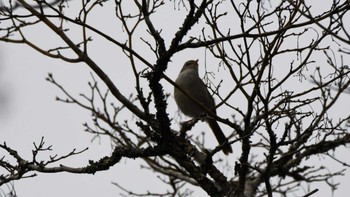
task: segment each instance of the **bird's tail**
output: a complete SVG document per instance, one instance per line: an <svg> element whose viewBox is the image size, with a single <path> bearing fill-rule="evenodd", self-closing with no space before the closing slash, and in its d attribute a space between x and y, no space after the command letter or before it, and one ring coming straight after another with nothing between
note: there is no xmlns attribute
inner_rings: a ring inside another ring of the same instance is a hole
<svg viewBox="0 0 350 197"><path fill-rule="evenodd" d="M221 129L216 120L209 118L206 120L213 132L216 138L220 145L221 145L227 142L227 139ZM225 144L222 148L222 150L224 153L224 154L228 155L228 154L233 152L231 146L229 144Z"/></svg>

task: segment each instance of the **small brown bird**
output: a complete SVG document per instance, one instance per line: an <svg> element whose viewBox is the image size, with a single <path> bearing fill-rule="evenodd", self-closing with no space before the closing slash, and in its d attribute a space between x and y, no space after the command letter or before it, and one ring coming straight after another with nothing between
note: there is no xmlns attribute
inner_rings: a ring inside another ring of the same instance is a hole
<svg viewBox="0 0 350 197"><path fill-rule="evenodd" d="M206 86L203 81L199 78L198 69L198 60L190 60L185 63L178 76L175 82L179 87L179 88L185 92L189 95L199 103L209 109L212 113L216 115L215 103L213 98L210 94ZM174 94L175 100L178 106L182 113L188 116L193 118L198 117L206 113L205 109L199 105L189 98L178 89L174 87ZM219 144L226 143L227 139L221 129L216 120L212 118L205 118L205 120L209 125L213 132ZM226 145L222 147L222 151L227 155L233 151L230 145L226 144Z"/></svg>

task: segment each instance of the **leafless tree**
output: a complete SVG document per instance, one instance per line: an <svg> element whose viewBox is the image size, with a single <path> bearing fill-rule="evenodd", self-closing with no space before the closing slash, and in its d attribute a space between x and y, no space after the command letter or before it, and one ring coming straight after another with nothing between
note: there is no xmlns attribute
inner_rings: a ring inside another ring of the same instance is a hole
<svg viewBox="0 0 350 197"><path fill-rule="evenodd" d="M294 190L304 184L327 183L334 191L337 185L328 181L344 174L344 170L336 171L321 164L310 164L307 159L323 155L340 163L347 169L350 165L334 155L338 147L350 144L349 123L350 115L349 110L341 113L330 113L346 103L341 103L339 98L348 96L350 82L349 55L350 37L349 16L350 2L346 0L327 1L325 8L313 8L319 6L300 0L264 1L246 1L176 0L172 1L154 0L115 1L99 0L82 0L80 11L76 14L66 14L70 8L67 0L48 1L42 0L29 1L17 0L4 5L0 13L0 41L25 44L44 55L71 63L82 62L92 70L93 80L89 83L91 93L82 93L82 97L75 97L50 74L46 79L64 93L66 97L57 97L58 101L77 105L93 114L92 123L84 124L86 131L94 135L110 138L114 146L113 153L79 168L56 164L69 157L78 157L82 151L74 150L67 155L55 156L45 162L36 158L44 151L53 151L43 140L34 147L32 160L26 160L5 142L0 146L8 155L1 156L0 165L6 172L0 175L0 184L45 173L62 172L91 174L109 169L123 158L143 158L149 170L162 175L161 180L173 189L166 192L138 194L114 183L127 194L137 196L191 196L188 185L200 188L210 196L272 196L277 193L283 196L293 195ZM225 165L218 145L214 150L207 149L201 138L189 137L189 130L197 121L178 130L174 125L174 117L170 117L167 107L170 93L164 91L164 84L177 85L165 74L169 64L176 54L188 51L189 49L206 50L207 57L206 62L215 62L219 71L225 75L219 83L212 82L208 71L208 86L216 99L218 108L227 110L232 117L211 116L233 130L227 142L241 149L233 151L241 153L237 161L225 164L233 169L226 175L219 166ZM131 96L123 94L106 72L94 59L90 48L96 38L101 38L118 48L118 55L128 60L134 79L135 88ZM25 29L44 25L65 43L52 48L44 48L31 40L31 36L26 34ZM114 24L104 24L116 28L124 34L112 35L89 23L90 17L98 17L94 10L112 8L115 13ZM173 35L166 35L158 23L161 16L159 12L167 13L182 24ZM78 37L69 32L78 27L80 31ZM317 190L305 191L304 196L312 196ZM119 116L121 112L129 114L122 122ZM103 83L108 89L101 88ZM9 157L16 159L10 162Z"/></svg>

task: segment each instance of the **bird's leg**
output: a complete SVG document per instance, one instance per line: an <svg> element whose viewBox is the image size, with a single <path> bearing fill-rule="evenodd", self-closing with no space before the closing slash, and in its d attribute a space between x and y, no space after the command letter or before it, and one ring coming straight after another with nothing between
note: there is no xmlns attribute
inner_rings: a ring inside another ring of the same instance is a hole
<svg viewBox="0 0 350 197"><path fill-rule="evenodd" d="M185 135L187 131L191 130L194 125L200 120L202 119L200 118L195 118L191 119L187 121L182 122L180 123L181 127L180 131L180 135L183 136Z"/></svg>

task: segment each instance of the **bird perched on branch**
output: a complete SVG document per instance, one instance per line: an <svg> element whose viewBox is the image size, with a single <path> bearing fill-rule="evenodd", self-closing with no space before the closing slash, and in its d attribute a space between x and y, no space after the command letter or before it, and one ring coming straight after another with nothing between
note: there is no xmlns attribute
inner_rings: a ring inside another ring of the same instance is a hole
<svg viewBox="0 0 350 197"><path fill-rule="evenodd" d="M175 82L179 88L174 87L174 97L179 109L183 112L182 113L190 117L195 118L201 116L205 114L209 115L204 120L208 123L220 145L221 145L227 142L227 139L221 129L216 120L209 116L212 115L216 115L215 103L213 98L203 81L199 78L198 69L198 60L190 60L185 63L178 76ZM229 144L225 144L222 148L222 151L227 155L232 152L232 148ZM186 94L182 93L185 92Z"/></svg>

